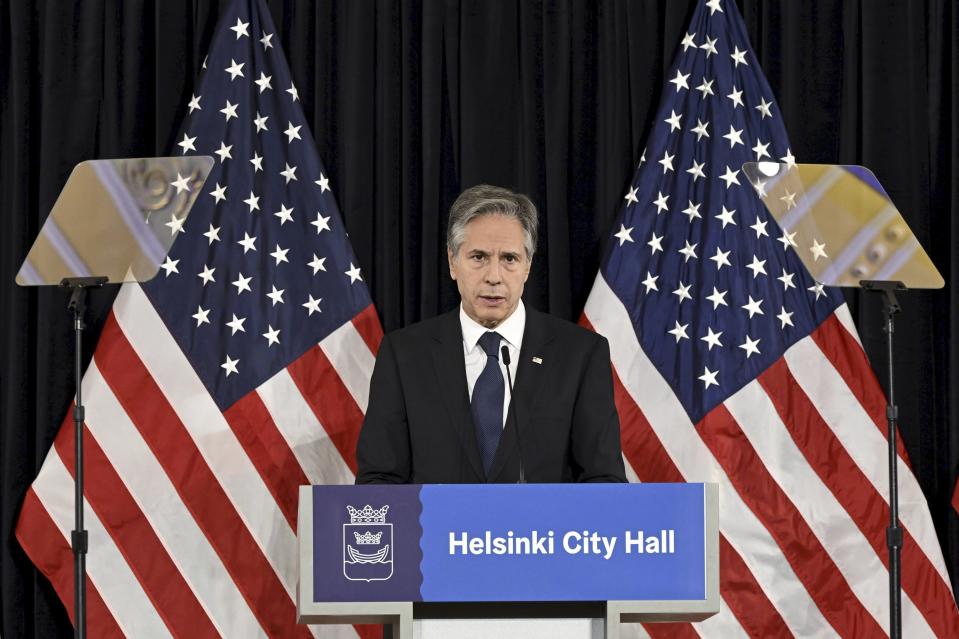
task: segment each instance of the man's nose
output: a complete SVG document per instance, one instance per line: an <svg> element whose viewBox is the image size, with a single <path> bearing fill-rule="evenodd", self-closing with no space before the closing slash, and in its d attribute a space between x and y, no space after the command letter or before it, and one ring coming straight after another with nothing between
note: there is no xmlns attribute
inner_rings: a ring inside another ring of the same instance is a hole
<svg viewBox="0 0 959 639"><path fill-rule="evenodd" d="M488 268L487 267L484 280L489 284L499 284L501 281L501 268L498 260L490 260Z"/></svg>

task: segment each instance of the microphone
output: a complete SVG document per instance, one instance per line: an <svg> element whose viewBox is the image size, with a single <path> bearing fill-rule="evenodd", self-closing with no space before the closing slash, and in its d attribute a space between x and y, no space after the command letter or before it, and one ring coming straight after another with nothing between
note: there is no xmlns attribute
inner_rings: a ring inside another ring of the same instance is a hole
<svg viewBox="0 0 959 639"><path fill-rule="evenodd" d="M516 433L516 439L519 458L519 478L517 483L526 483L525 476L523 458L519 428L518 412L519 408L518 403L513 403L513 383L511 375L510 366L511 361L508 347L505 344L501 346L501 354L502 360L505 365L510 388L510 403L513 408L513 422Z"/></svg>

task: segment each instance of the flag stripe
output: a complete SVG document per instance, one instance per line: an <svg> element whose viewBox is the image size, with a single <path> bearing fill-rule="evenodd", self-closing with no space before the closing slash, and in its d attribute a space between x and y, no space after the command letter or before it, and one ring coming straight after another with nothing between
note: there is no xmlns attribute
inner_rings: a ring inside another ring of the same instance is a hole
<svg viewBox="0 0 959 639"><path fill-rule="evenodd" d="M95 584L106 607L124 635L136 637L167 637L171 634L144 592L137 578L125 561L88 502L84 501L84 526L88 533L87 573L90 585ZM74 523L74 502L72 492L63 491L62 487L73 485L73 479L63 464L54 447L49 453L33 486L37 494L63 538L68 538ZM88 610L88 617L92 623L93 610Z"/></svg>
<svg viewBox="0 0 959 639"><path fill-rule="evenodd" d="M796 345L786 353L785 358L791 372L802 390L816 406L822 417L878 493L888 502L887 440L872 424L873 420L851 394L841 375L815 343L805 340ZM900 509L900 519L916 540L944 583L950 583L926 501L917 481L901 457L898 466Z"/></svg>
<svg viewBox="0 0 959 639"><path fill-rule="evenodd" d="M853 338L837 317L833 315L820 325L811 335L819 348L842 378L846 386L856 398L863 409L867 413L885 440L888 430L886 419L886 398L883 394L877 378L859 342ZM908 457L901 436L897 440L897 451L901 459L908 463Z"/></svg>
<svg viewBox="0 0 959 639"><path fill-rule="evenodd" d="M354 476L340 454L287 370L282 370L256 391L290 450L297 460L301 470L311 484L335 484L352 483Z"/></svg>
<svg viewBox="0 0 959 639"><path fill-rule="evenodd" d="M263 631L219 557L183 502L167 474L103 378L98 366L99 350L83 378L83 386L89 429L143 514L162 542L215 625L225 637L264 637Z"/></svg>
<svg viewBox="0 0 959 639"><path fill-rule="evenodd" d="M352 322L344 324L333 332L320 343L320 347L354 400L361 413L365 413L368 404L369 384L373 369L375 358Z"/></svg>
<svg viewBox="0 0 959 639"><path fill-rule="evenodd" d="M586 305L586 315L595 327L609 340L612 363L627 392L636 404L647 408L650 422L670 458L687 481L711 481L719 483L722 503L720 511L720 529L734 549L738 552L787 626L798 636L813 636L828 624L781 554L776 542L738 495L707 448L695 433L686 413L640 347L625 307L608 286L600 272L597 277Z"/></svg>
<svg viewBox="0 0 959 639"><path fill-rule="evenodd" d="M811 531L846 580L854 594L877 622L888 632L887 615L888 589L875 576L886 569L856 524L805 458L780 418L775 406L760 384L752 382L726 401L726 407L757 454L763 461L766 470L800 513L816 513L806 520ZM910 637L933 636L930 629L907 596L903 598L904 627Z"/></svg>
<svg viewBox="0 0 959 639"><path fill-rule="evenodd" d="M783 618L765 595L761 587L739 553L731 545L725 535L720 535L721 592L726 593L736 593L736 596L724 596L724 600L733 610L734 614L750 637L758 639L768 637L786 637L792 634Z"/></svg>
<svg viewBox="0 0 959 639"><path fill-rule="evenodd" d="M805 458L841 504L853 517L877 554L884 560L886 516L882 513L887 510L885 502L859 468L799 385L783 358L759 376L758 380L776 408L778 415Z"/></svg>
<svg viewBox="0 0 959 639"><path fill-rule="evenodd" d="M673 464L645 416L629 395L614 368L614 396L622 427L623 448L628 451L627 456L641 481L668 482L681 482L685 480ZM720 589L723 600L743 627L764 630L769 627L786 629L786 625L779 613L763 593L762 589L742 559L729 543L724 534L720 534L721 571L720 578ZM764 632L751 632L754 637L772 636Z"/></svg>
<svg viewBox="0 0 959 639"><path fill-rule="evenodd" d="M88 580L88 585L86 595L87 619L87 637L128 637L124 633L113 614L106 604L100 591L92 580ZM71 577L70 583L71 589L73 581ZM70 595L72 599L72 590Z"/></svg>
<svg viewBox="0 0 959 639"><path fill-rule="evenodd" d="M683 482L683 478L672 463L642 412L629 395L614 368L612 372L614 385L614 398L622 428L621 437L624 454L627 459L627 468L633 469L638 481L659 482ZM737 621L724 618L731 612L735 615L736 610L746 607L744 599L750 599L749 606L758 605L758 599L765 599L751 574L740 559L736 568L742 568L745 572L737 574L740 582L752 582L755 586L755 596L749 597L749 593L733 590L728 590L724 587L725 571L729 569L724 565L720 578L720 592L729 609L721 608L719 614L711 618L713 624L723 626L723 634L730 637L733 624L737 625ZM720 534L720 543L727 546L724 536ZM766 599L765 608L775 611ZM580 321L591 329L586 318ZM653 624L656 628L661 624ZM651 634L655 634L654 630L650 630Z"/></svg>
<svg viewBox="0 0 959 639"><path fill-rule="evenodd" d="M659 439L646 418L622 384L618 374L614 368L613 372L614 386L614 397L622 428L621 437L623 451L641 481L672 482L684 482L685 480L672 462Z"/></svg>
<svg viewBox="0 0 959 639"><path fill-rule="evenodd" d="M627 482L632 483L641 483L641 481L630 461L623 453L622 456Z"/></svg>
<svg viewBox="0 0 959 639"><path fill-rule="evenodd" d="M157 392L164 405L171 409L173 419L183 427L182 433L189 447L212 473L228 500L276 572L290 597L295 593L297 544L295 534L252 463L209 394L139 286L131 285L122 287L114 306L114 314L124 337L135 352L135 362L143 362L147 396L157 400ZM137 388L128 384L129 393L135 394ZM174 456L177 450L171 449L169 453Z"/></svg>
<svg viewBox="0 0 959 639"><path fill-rule="evenodd" d="M34 564L50 581L64 605L71 620L74 624L73 557L71 548L32 487L26 492L16 532L18 540ZM106 606L95 584L88 577L87 590L87 634L92 637L121 638L125 636L113 615Z"/></svg>
<svg viewBox="0 0 959 639"><path fill-rule="evenodd" d="M355 475L356 471L355 452L358 434L363 420L363 415L321 347L314 347L287 368L291 377L343 459L347 461L350 471Z"/></svg>
<svg viewBox="0 0 959 639"><path fill-rule="evenodd" d="M295 609L291 597L269 563L186 428L116 323L108 320L101 337L101 347L97 350L99 367L106 381L176 487L179 494L221 558L253 612L267 633L293 636L310 636L304 627L295 625ZM287 560L294 564L295 555Z"/></svg>
<svg viewBox="0 0 959 639"><path fill-rule="evenodd" d="M846 331L849 336L862 351L862 344L847 304L841 304L834 313L836 319ZM872 370L871 365L869 370Z"/></svg>
<svg viewBox="0 0 959 639"><path fill-rule="evenodd" d="M383 626L376 624L358 624L353 626L361 639L383 639ZM323 639L327 639L325 636Z"/></svg>
<svg viewBox="0 0 959 639"><path fill-rule="evenodd" d="M873 487L823 420L815 406L802 391L782 359L757 378L775 406L780 418L807 461L838 502L849 514L872 548L876 558L888 569L888 560L885 535L888 509L882 496ZM953 618L942 609L941 603L951 601L951 594L908 530L904 529L903 555L911 558L902 565L902 586L907 599L906 605L915 605L937 635L945 637L955 633ZM864 552L856 557L865 559L869 555Z"/></svg>
<svg viewBox="0 0 959 639"><path fill-rule="evenodd" d="M298 486L310 483L257 392L251 391L223 413L232 431L252 462L283 513L291 529L296 529Z"/></svg>
<svg viewBox="0 0 959 639"><path fill-rule="evenodd" d="M89 430L84 428L84 441L85 497L142 586L145 593L173 635L197 637L219 637L219 633L185 581L176 566ZM56 438L54 444L61 460L72 477L75 473L74 446L74 424L68 415L61 427L62 436Z"/></svg>
<svg viewBox="0 0 959 639"><path fill-rule="evenodd" d="M641 623L624 623L620 625L620 639L650 639L650 635Z"/></svg>
<svg viewBox="0 0 959 639"><path fill-rule="evenodd" d="M847 581L811 530L808 524L783 490L775 481L731 414L724 405L720 405L707 414L697 426L699 433L723 468L738 493L775 538L788 562L832 627L842 636L879 637L886 635L884 631L851 590Z"/></svg>
<svg viewBox="0 0 959 639"><path fill-rule="evenodd" d="M352 323L366 344L372 354L376 355L383 337L383 331L374 306L371 304L352 319Z"/></svg>

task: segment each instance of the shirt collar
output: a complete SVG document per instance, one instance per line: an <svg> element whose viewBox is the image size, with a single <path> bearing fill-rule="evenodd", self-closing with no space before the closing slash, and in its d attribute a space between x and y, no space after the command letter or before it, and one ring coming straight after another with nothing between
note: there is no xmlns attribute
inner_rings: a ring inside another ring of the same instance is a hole
<svg viewBox="0 0 959 639"><path fill-rule="evenodd" d="M520 299L514 312L501 324L492 330L496 332L512 346L516 348L520 347L525 328L526 314L524 302ZM464 343L466 347L466 352L471 352L476 345L481 336L490 330L475 321L467 315L461 303L459 315Z"/></svg>

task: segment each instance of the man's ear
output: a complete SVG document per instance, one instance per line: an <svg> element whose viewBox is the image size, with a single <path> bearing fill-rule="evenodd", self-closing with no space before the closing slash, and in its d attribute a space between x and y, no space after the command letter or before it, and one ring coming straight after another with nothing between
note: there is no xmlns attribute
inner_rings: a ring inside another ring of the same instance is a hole
<svg viewBox="0 0 959 639"><path fill-rule="evenodd" d="M456 280L455 267L454 268L455 259L452 250L448 248L447 253L449 270L451 279Z"/></svg>
<svg viewBox="0 0 959 639"><path fill-rule="evenodd" d="M531 269L532 262L532 258L529 258L527 262L526 273L525 272L524 283L528 280L528 279Z"/></svg>

